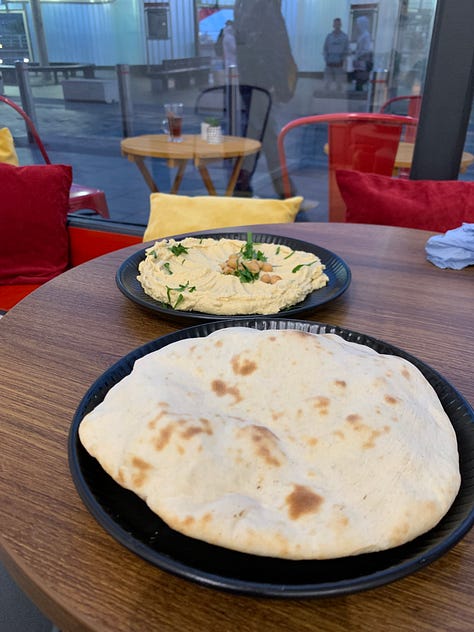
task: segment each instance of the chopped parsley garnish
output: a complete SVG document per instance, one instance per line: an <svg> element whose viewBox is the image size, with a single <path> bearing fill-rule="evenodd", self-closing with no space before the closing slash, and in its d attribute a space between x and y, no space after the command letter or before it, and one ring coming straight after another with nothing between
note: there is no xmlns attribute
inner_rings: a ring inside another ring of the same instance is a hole
<svg viewBox="0 0 474 632"><path fill-rule="evenodd" d="M241 283L250 283L255 281L259 276L259 272L254 272L256 273L251 272L248 268L246 268L244 263L242 263L243 269L235 269L234 276L238 277Z"/></svg>
<svg viewBox="0 0 474 632"><path fill-rule="evenodd" d="M156 250L152 250L147 254L153 256L154 259L157 259L158 258L158 254L157 254Z"/></svg>
<svg viewBox="0 0 474 632"><path fill-rule="evenodd" d="M287 259L291 257L295 252L296 251L292 251L291 253L284 257L284 259Z"/></svg>
<svg viewBox="0 0 474 632"><path fill-rule="evenodd" d="M310 266L318 262L317 261L316 259L315 261L303 264L300 264L295 267L292 269L292 273L295 273L305 266Z"/></svg>
<svg viewBox="0 0 474 632"><path fill-rule="evenodd" d="M196 290L196 286L190 286L188 280L185 284L180 284L178 287L174 288L166 286L167 294L168 305L174 309L178 308L177 307L184 299L182 292L186 290L190 293L194 292ZM180 292L175 303L173 305L171 297L171 292Z"/></svg>
<svg viewBox="0 0 474 632"><path fill-rule="evenodd" d="M183 294L180 293L176 302L173 308L176 309L180 303L184 300Z"/></svg>
<svg viewBox="0 0 474 632"><path fill-rule="evenodd" d="M241 248L240 252L243 258L249 260L266 261L267 259L263 252L259 250L255 250L251 232L247 232L247 237L246 244Z"/></svg>
<svg viewBox="0 0 474 632"><path fill-rule="evenodd" d="M278 255L280 252L280 246L278 246L276 250L276 253L274 254Z"/></svg>
<svg viewBox="0 0 474 632"><path fill-rule="evenodd" d="M173 274L172 270L170 268L170 262L165 262L162 267L167 271L169 275Z"/></svg>
<svg viewBox="0 0 474 632"><path fill-rule="evenodd" d="M173 253L173 254L177 256L188 253L188 249L180 244L176 245L174 245L168 249Z"/></svg>

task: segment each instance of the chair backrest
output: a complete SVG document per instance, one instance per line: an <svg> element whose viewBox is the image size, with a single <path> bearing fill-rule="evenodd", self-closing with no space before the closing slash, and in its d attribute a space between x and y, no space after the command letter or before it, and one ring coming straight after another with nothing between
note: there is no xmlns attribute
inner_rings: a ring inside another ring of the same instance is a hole
<svg viewBox="0 0 474 632"><path fill-rule="evenodd" d="M24 120L26 124L29 136L33 139L41 153L44 160L46 164L51 164L51 161L42 141L35 125L31 118L27 114L20 106L13 101L7 97L0 95L0 102L4 103L14 109Z"/></svg>
<svg viewBox="0 0 474 632"><path fill-rule="evenodd" d="M402 115L411 116L418 119L420 113L422 96L420 95L402 95L400 96L394 97L386 101L380 108L380 113Z"/></svg>
<svg viewBox="0 0 474 632"><path fill-rule="evenodd" d="M418 119L420 113L422 97L421 95L402 95L390 99L383 104L380 109L380 113L411 116L412 117ZM410 127L406 129L404 140L410 142L414 142L416 137L416 127Z"/></svg>
<svg viewBox="0 0 474 632"><path fill-rule="evenodd" d="M291 197L291 190L285 146L285 140L288 133L302 126L325 124L327 128L327 145L328 161L329 221L344 221L346 208L336 181L336 169L346 169L385 175L392 175L400 137L405 126L416 126L417 120L411 117L374 113L339 113L337 114L315 115L303 117L291 121L283 127L278 136L278 147L285 197ZM314 150L323 153L323 146Z"/></svg>
<svg viewBox="0 0 474 632"><path fill-rule="evenodd" d="M263 138L267 124L272 104L272 98L269 91L261 87L246 85L230 86L224 85L210 87L204 90L198 95L195 105L195 114L202 117L217 117L221 119L225 134L230 132L229 117L232 109L237 122L237 135L252 138L261 142ZM257 120L259 125L254 125Z"/></svg>

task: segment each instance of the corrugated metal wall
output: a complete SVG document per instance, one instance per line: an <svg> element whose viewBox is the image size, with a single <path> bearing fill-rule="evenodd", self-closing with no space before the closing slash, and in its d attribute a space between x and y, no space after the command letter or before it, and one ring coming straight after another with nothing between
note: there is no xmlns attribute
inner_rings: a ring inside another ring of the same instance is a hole
<svg viewBox="0 0 474 632"><path fill-rule="evenodd" d="M98 4L64 3L43 2L41 7L49 60L53 61L93 63L104 66L113 66L118 63L139 64L160 63L163 58L193 56L195 49L195 42L193 0L171 0L169 14L170 40L146 39L144 0L116 0L112 3ZM25 9L32 42L34 61L37 57L36 40L29 3L9 3L9 10L18 10Z"/></svg>
<svg viewBox="0 0 474 632"><path fill-rule="evenodd" d="M144 0L115 0L115 2L103 4L90 4L55 2L42 2L41 6L49 59L54 61L95 63L99 65L112 66L118 63L139 64L159 64L164 58L193 56L195 52L194 11L194 0L169 0L169 40L148 39L146 32ZM301 71L320 71L323 67L321 51L324 38L331 28L333 18L338 15L347 23L349 13L348 0L283 0L282 9L286 19L295 56ZM10 10L25 8L27 15L35 59L36 41L29 3L9 3Z"/></svg>
<svg viewBox="0 0 474 632"><path fill-rule="evenodd" d="M94 63L98 65L113 66L118 63L137 64L159 64L165 58L194 56L195 52L194 0L169 0L168 27L169 39L151 39L147 37L145 14L145 5L154 5L143 0L116 0L110 3L100 4L53 2L42 2L41 6L49 59L53 61ZM331 30L334 17L341 17L344 31L349 32L349 28L352 0L282 0L282 9L287 25L294 54L300 71L319 72L324 68L322 49L325 36ZM378 11L378 26L375 44L376 62L383 65L388 63L394 42L394 30L399 4L398 0L380 0ZM26 9L33 51L37 49L29 2L11 3L7 4L10 10ZM435 0L429 0L428 4L435 5Z"/></svg>
<svg viewBox="0 0 474 632"><path fill-rule="evenodd" d="M194 5L193 0L171 0L169 3L169 10L168 14L169 18L168 26L170 39L164 40L148 39L146 44L147 50L147 63L152 64L157 64L166 58L172 58L189 57L195 55L195 41Z"/></svg>

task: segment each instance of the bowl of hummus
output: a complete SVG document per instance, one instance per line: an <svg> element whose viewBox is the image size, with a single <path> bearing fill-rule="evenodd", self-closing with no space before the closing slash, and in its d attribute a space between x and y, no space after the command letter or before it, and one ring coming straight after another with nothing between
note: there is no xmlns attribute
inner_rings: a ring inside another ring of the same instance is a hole
<svg viewBox="0 0 474 632"><path fill-rule="evenodd" d="M122 264L116 278L119 289L130 299L165 316L199 319L231 318L240 315L289 315L306 311L335 298L344 292L350 282L350 269L337 255L315 245L299 240L264 234L240 233L220 233L212 235L195 235L178 240L173 238L163 239L135 254Z"/></svg>

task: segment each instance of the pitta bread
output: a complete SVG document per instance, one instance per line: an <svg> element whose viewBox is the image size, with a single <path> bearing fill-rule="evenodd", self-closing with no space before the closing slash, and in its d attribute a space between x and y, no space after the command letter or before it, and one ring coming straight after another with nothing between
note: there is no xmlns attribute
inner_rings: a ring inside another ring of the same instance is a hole
<svg viewBox="0 0 474 632"><path fill-rule="evenodd" d="M291 330L265 331L236 327L219 330L205 338L184 339L137 360L132 373L112 388L102 403L84 418L78 431L86 449L118 483L139 495L170 527L189 536L246 553L292 559L326 559L387 549L405 543L435 526L451 506L461 484L455 432L432 387L417 368L402 358L381 354L332 334L311 334Z"/></svg>

